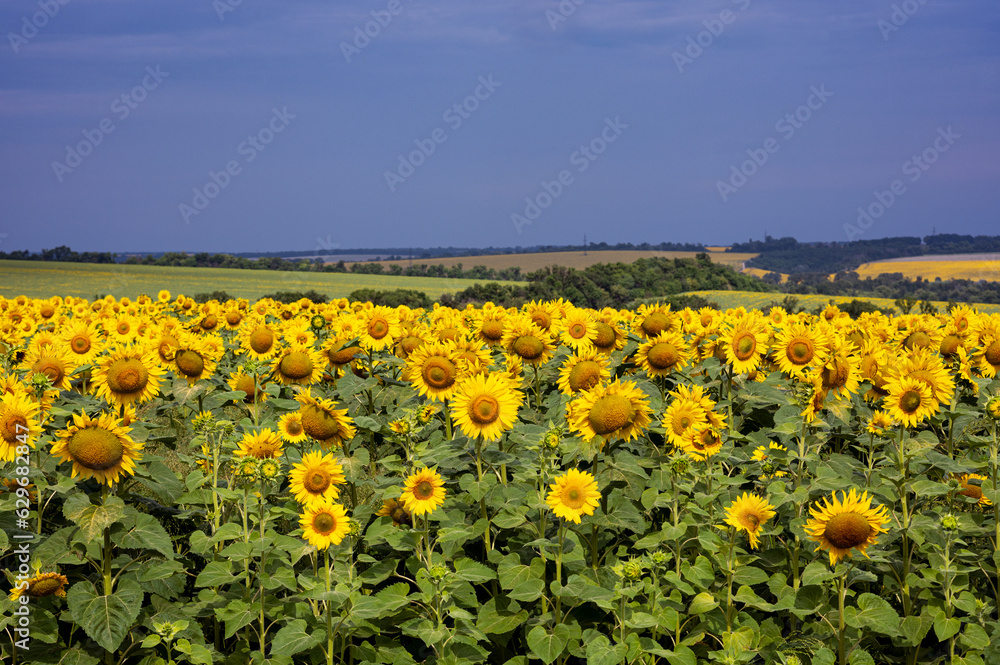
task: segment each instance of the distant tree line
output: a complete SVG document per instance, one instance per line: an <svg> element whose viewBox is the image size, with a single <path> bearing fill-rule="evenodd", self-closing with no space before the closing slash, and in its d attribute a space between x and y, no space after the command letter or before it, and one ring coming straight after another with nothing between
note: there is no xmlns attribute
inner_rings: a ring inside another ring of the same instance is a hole
<svg viewBox="0 0 1000 665"><path fill-rule="evenodd" d="M796 294L814 294L834 296L863 297L973 303L1000 304L1000 281L975 281L963 279L943 280L908 279L900 273L885 273L878 276L861 279L856 272L838 273L832 282L825 273L802 273L789 275L787 282L780 285L780 290L785 293Z"/></svg>
<svg viewBox="0 0 1000 665"><path fill-rule="evenodd" d="M764 240L733 244L728 251L760 254L747 262L747 266L775 272L789 274L814 272L830 274L857 269L863 263L899 258L944 254L988 253L1000 252L1000 236L973 236L953 234L936 234L924 237L901 237L843 242L821 242L801 243L791 237L777 238L766 236Z"/></svg>
<svg viewBox="0 0 1000 665"><path fill-rule="evenodd" d="M61 246L51 249L44 249L38 253L33 253L26 250L20 250L9 252L0 252L0 260L56 261L65 262L98 263L103 264L116 262L116 256L109 252L85 252L79 253L72 250L67 246Z"/></svg>

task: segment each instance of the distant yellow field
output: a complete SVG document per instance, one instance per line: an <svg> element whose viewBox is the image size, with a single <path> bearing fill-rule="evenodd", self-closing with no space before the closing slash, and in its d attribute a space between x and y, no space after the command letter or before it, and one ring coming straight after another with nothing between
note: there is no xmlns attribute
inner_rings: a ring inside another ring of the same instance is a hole
<svg viewBox="0 0 1000 665"><path fill-rule="evenodd" d="M760 278L762 278L773 271L756 268L746 267L739 272ZM781 277L781 283L787 282L789 275L782 273L778 273Z"/></svg>
<svg viewBox="0 0 1000 665"><path fill-rule="evenodd" d="M672 258L694 258L698 252L676 252L629 250L611 250L606 251L532 253L488 255L423 259L377 262L387 267L395 263L402 266L425 264L450 267L460 263L467 270L479 265L498 270L516 266L521 268L522 273L530 272L554 265L583 269L599 263L631 263L641 258L661 257ZM757 254L742 253L709 252L710 259L716 263L730 266L737 270L746 262Z"/></svg>
<svg viewBox="0 0 1000 665"><path fill-rule="evenodd" d="M714 290L685 292L679 295L696 295L718 304L721 309L741 307L761 309L772 304L781 302L788 294ZM812 295L804 295L792 294L798 301L798 307L808 309L814 309L828 304L831 299L837 304L841 304L856 300L873 303L887 313L895 311L894 300L885 298L855 297ZM984 304L979 304L975 306L982 313L1000 313L1000 305ZM941 312L946 311L947 302L933 301Z"/></svg>
<svg viewBox="0 0 1000 665"><path fill-rule="evenodd" d="M1000 260L915 260L911 261L882 261L862 264L856 271L861 278L877 276L884 273L902 273L908 280L918 277L932 281L938 278L944 280L957 279L1000 281Z"/></svg>

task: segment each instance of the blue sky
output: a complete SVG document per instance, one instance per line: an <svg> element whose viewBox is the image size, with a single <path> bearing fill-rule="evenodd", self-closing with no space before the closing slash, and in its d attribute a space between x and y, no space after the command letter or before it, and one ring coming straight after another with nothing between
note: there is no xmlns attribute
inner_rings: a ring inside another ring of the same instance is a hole
<svg viewBox="0 0 1000 665"><path fill-rule="evenodd" d="M968 0L795 2L772 0L651 1L403 0L334 1L180 0L158 3L103 0L6 0L0 7L0 196L0 251L69 245L79 251L269 251L344 247L505 246L591 242L730 242L789 235L807 241L945 233L998 234L1000 225L1000 4Z"/></svg>

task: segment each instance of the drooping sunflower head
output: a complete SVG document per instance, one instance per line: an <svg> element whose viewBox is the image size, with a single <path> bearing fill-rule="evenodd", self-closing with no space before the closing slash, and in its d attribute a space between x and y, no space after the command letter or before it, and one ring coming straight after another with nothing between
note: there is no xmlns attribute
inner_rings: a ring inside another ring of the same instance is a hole
<svg viewBox="0 0 1000 665"><path fill-rule="evenodd" d="M889 520L886 506L872 507L871 500L866 491L859 496L853 487L849 493L844 491L839 499L835 491L829 499L824 498L822 503L810 509L811 516L804 528L810 539L817 543L816 551L824 550L829 552L830 564L832 566L842 559L851 557L855 550L867 557L866 549L877 541L878 534L887 533L886 525Z"/></svg>
<svg viewBox="0 0 1000 665"><path fill-rule="evenodd" d="M570 469L564 474L556 478L555 482L551 484L546 503L556 516L573 522L577 524L581 524L581 517L585 515L592 515L599 504L601 494L594 476L587 472L582 472L576 469Z"/></svg>
<svg viewBox="0 0 1000 665"><path fill-rule="evenodd" d="M383 500L383 506L376 512L376 516L383 516L391 518L394 526L399 526L404 525L412 526L412 516L403 504L401 500L390 498Z"/></svg>
<svg viewBox="0 0 1000 665"><path fill-rule="evenodd" d="M227 384L232 391L240 391L246 394L243 400L246 404L251 404L257 401L265 401L270 397L263 389L267 386L262 383L255 383L254 377L246 373L243 369L240 369L228 378Z"/></svg>
<svg viewBox="0 0 1000 665"><path fill-rule="evenodd" d="M13 588L9 595L10 600L17 602L21 596L27 596L31 598L40 598L54 595L63 598L67 596L65 588L68 584L68 578L61 574L53 572L40 573L20 583Z"/></svg>
<svg viewBox="0 0 1000 665"><path fill-rule="evenodd" d="M93 418L83 413L73 415L70 426L56 433L57 442L51 447L51 453L60 458L60 462L72 462L72 477L92 478L99 483L110 485L121 478L135 473L135 462L141 459L142 444L134 441L130 435L130 429L122 425L119 419L104 412Z"/></svg>
<svg viewBox="0 0 1000 665"><path fill-rule="evenodd" d="M36 442L42 431L39 415L40 406L25 394L18 392L2 393L0 397L0 461L13 462L18 455L17 448L24 445L35 448Z"/></svg>
<svg viewBox="0 0 1000 665"><path fill-rule="evenodd" d="M776 515L773 505L769 504L766 499L745 493L734 501L725 509L726 516L725 523L748 534L750 548L757 549L759 541L759 535L765 523Z"/></svg>

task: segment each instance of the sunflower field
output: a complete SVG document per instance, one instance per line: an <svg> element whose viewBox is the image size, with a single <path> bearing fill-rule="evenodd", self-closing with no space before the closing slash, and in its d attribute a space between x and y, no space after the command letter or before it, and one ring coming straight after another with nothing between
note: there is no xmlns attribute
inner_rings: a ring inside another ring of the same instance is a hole
<svg viewBox="0 0 1000 665"><path fill-rule="evenodd" d="M832 305L817 315L755 310L579 309L564 301L530 303L521 308L393 309L343 300L327 304L232 301L202 304L162 291L154 298L0 298L0 564L7 586L0 598L0 662L13 665L315 664L721 664L848 665L941 663L984 665L1000 664L1000 494L997 490L1000 407L1000 316L957 306L947 314L849 317Z"/></svg>

